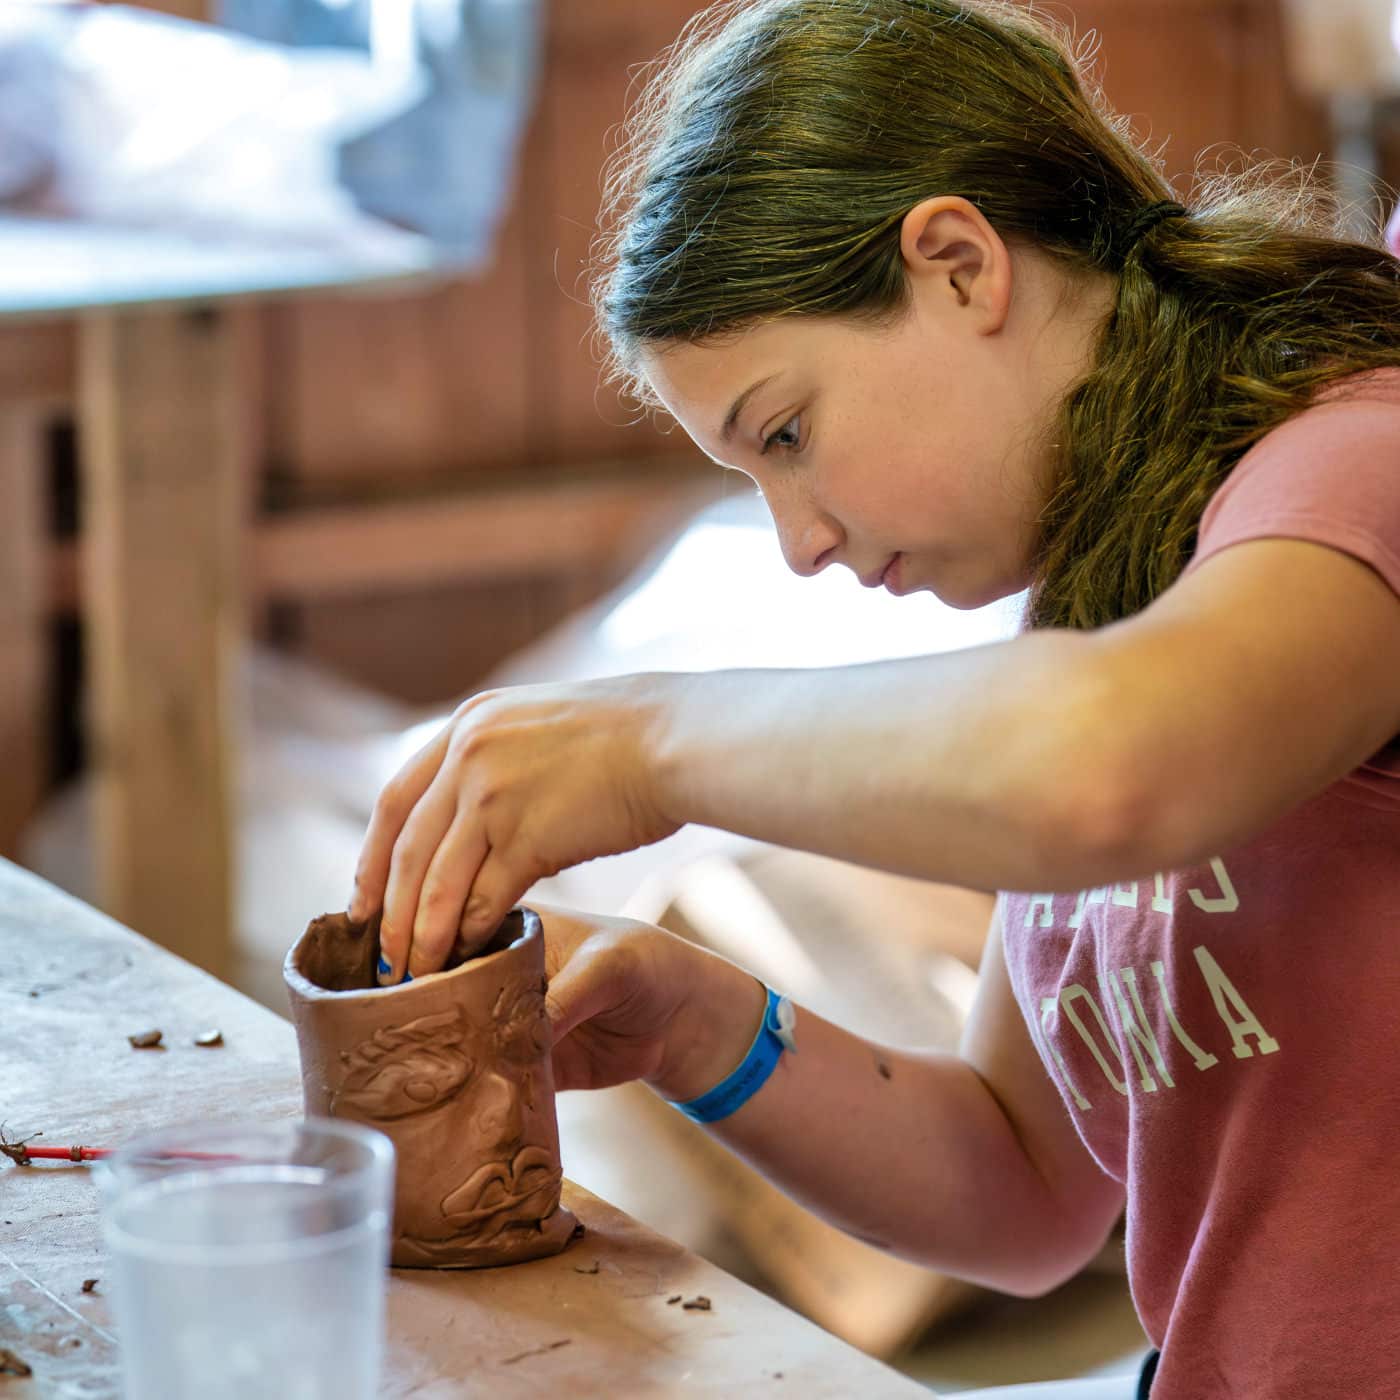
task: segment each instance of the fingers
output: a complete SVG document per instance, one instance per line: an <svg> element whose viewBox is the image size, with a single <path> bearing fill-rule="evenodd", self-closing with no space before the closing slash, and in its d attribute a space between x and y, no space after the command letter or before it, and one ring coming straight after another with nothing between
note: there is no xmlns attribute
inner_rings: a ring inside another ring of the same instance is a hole
<svg viewBox="0 0 1400 1400"><path fill-rule="evenodd" d="M470 887L457 929L456 947L461 956L471 956L484 946L510 910L531 885L550 872L536 865L523 866L516 860L509 859L492 846L468 883ZM524 842L506 842L506 851L521 851L524 847Z"/></svg>
<svg viewBox="0 0 1400 1400"><path fill-rule="evenodd" d="M408 762L383 789L376 802L362 848L355 876L354 890L347 911L353 922L364 922L382 907L396 843L404 824L437 774L447 752L452 729L448 724Z"/></svg>
<svg viewBox="0 0 1400 1400"><path fill-rule="evenodd" d="M380 931L381 959L379 978L381 985L389 985L400 980L409 966L411 945L422 884L435 855L453 824L456 812L456 796L448 782L435 782L420 799L403 825L393 849L388 880L385 890ZM426 967L420 959L421 971L437 971L437 967Z"/></svg>
<svg viewBox="0 0 1400 1400"><path fill-rule="evenodd" d="M457 941L465 904L474 879L489 853L482 827L472 814L458 810L446 834L432 856L423 879L412 930L412 940L407 963L408 971L415 977L440 970L446 963Z"/></svg>

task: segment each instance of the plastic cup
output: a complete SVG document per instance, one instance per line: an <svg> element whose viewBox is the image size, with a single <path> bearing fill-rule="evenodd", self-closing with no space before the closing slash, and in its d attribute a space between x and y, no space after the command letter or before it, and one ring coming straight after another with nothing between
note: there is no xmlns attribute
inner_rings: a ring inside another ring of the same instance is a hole
<svg viewBox="0 0 1400 1400"><path fill-rule="evenodd" d="M135 1138L98 1165L105 1236L111 1259L110 1288L121 1356L124 1394L132 1400L243 1400L263 1394L283 1400L372 1400L379 1392L395 1153L387 1136L359 1125L315 1118L268 1124L198 1124Z"/></svg>

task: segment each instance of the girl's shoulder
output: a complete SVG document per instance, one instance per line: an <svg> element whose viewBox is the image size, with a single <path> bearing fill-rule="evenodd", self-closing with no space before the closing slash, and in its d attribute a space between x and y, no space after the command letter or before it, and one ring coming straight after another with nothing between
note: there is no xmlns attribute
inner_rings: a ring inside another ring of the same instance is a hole
<svg viewBox="0 0 1400 1400"><path fill-rule="evenodd" d="M1352 442L1357 433L1392 431L1400 408L1400 365L1371 369L1348 375L1327 385L1318 392L1311 403L1294 414L1254 443L1242 457L1239 465L1246 465L1259 456L1266 456L1294 447L1300 440L1316 438L1343 448Z"/></svg>
<svg viewBox="0 0 1400 1400"><path fill-rule="evenodd" d="M1274 520L1301 513L1311 515L1362 514L1376 506L1383 507L1379 523L1387 523L1393 509L1400 509L1400 366L1370 370L1346 377L1328 386L1307 406L1261 437L1243 455L1212 498L1201 521L1200 540L1206 543L1226 513L1238 522L1243 515L1259 515ZM1393 522L1400 531L1399 515Z"/></svg>
<svg viewBox="0 0 1400 1400"><path fill-rule="evenodd" d="M1201 518L1189 573L1223 549L1251 539L1288 538L1315 542L1347 553L1369 565L1400 595L1400 366L1349 376L1330 386L1319 398L1253 443L1213 495Z"/></svg>
<svg viewBox="0 0 1400 1400"><path fill-rule="evenodd" d="M1329 385L1318 394L1314 403L1295 417L1294 421L1323 408L1335 409L1340 406L1383 405L1400 406L1400 365L1379 367L1349 375Z"/></svg>

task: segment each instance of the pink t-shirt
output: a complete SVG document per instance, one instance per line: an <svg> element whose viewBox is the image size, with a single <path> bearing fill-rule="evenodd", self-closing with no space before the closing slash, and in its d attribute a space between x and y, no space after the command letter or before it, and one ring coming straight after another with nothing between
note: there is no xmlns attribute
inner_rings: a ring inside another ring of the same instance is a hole
<svg viewBox="0 0 1400 1400"><path fill-rule="evenodd" d="M1244 844L1199 866L1073 895L1005 894L1003 921L1010 979L1047 1067L1084 1142L1106 1173L1127 1186L1128 1272L1139 1315L1162 1354L1152 1400L1391 1400L1400 1395L1400 746L1393 745ZM1269 536L1320 542L1363 561L1400 594L1400 369L1354 378L1268 435L1247 452L1208 506L1190 569L1231 544Z"/></svg>

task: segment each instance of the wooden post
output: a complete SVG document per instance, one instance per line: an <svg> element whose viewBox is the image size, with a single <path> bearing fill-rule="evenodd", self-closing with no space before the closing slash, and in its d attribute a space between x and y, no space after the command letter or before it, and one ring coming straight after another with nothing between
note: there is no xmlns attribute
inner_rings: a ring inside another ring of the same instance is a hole
<svg viewBox="0 0 1400 1400"><path fill-rule="evenodd" d="M235 675L243 626L240 557L246 509L240 360L232 312L212 308L130 310L91 314L82 326L79 368L80 440L84 472L84 587L88 633L90 723L96 784L99 887L108 912L216 975L227 976L232 964Z"/></svg>
<svg viewBox="0 0 1400 1400"><path fill-rule="evenodd" d="M43 721L45 674L44 660L47 607L47 533L43 507L44 491L43 410L29 403L0 404L0 855L14 855L19 832L37 808L44 776L47 733Z"/></svg>
<svg viewBox="0 0 1400 1400"><path fill-rule="evenodd" d="M139 7L164 13L179 18L203 22L211 19L212 0L138 0Z"/></svg>

